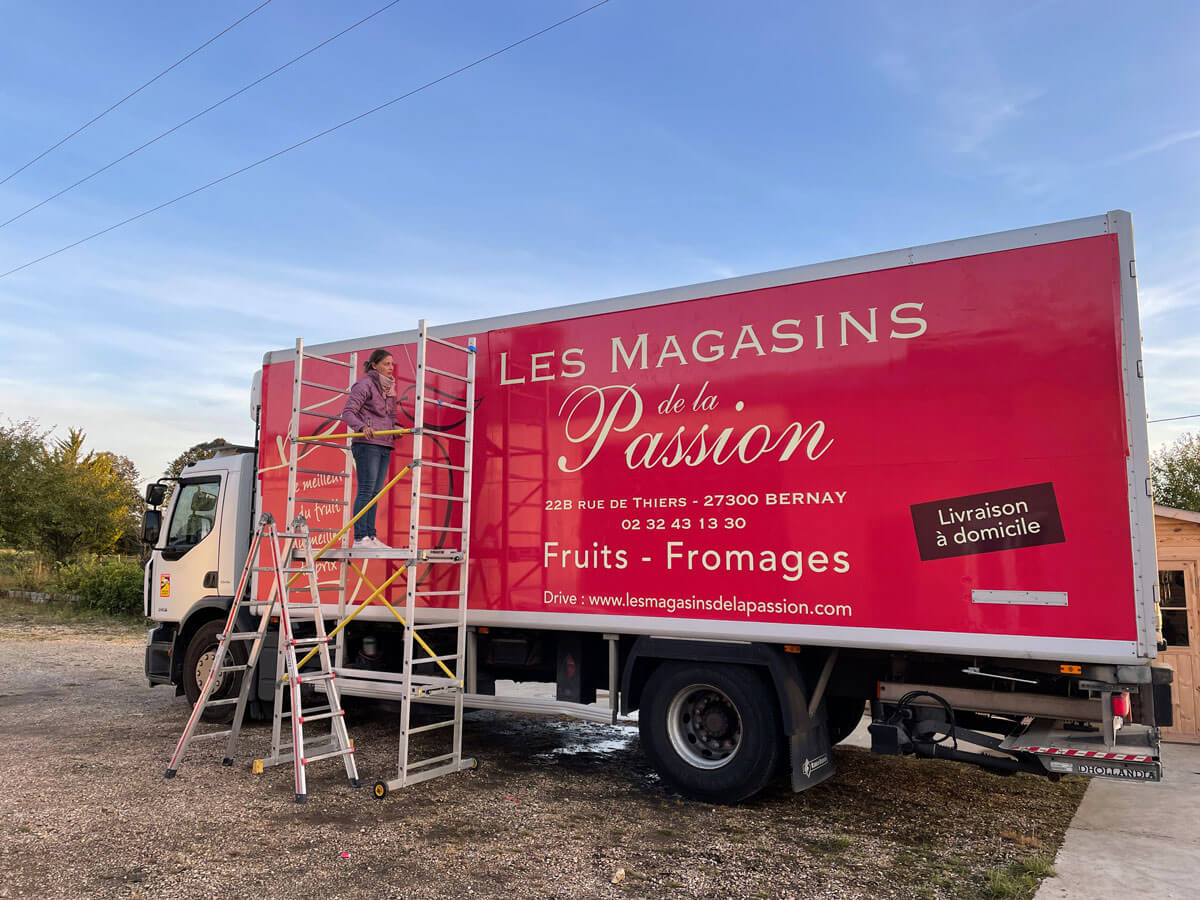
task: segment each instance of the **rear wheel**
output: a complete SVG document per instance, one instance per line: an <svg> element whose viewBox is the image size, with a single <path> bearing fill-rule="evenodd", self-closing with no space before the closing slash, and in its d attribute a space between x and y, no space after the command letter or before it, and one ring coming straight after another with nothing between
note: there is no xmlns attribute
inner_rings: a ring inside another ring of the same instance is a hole
<svg viewBox="0 0 1200 900"><path fill-rule="evenodd" d="M202 625L193 635L187 646L182 676L184 691L190 704L194 706L198 700L214 663L219 644L219 637L225 626L225 620L213 620ZM214 700L236 697L241 686L242 672L219 675L209 699ZM205 722L226 722L232 720L235 707L233 703L208 709L202 717ZM230 645L224 665L242 665L248 660L248 651L243 642L235 642Z"/></svg>
<svg viewBox="0 0 1200 900"><path fill-rule="evenodd" d="M655 671L644 689L639 719L642 745L661 776L682 793L700 800L733 804L758 792L770 781L780 760L780 731L775 693L770 684L754 669L738 665L702 666L697 664L668 662Z"/></svg>

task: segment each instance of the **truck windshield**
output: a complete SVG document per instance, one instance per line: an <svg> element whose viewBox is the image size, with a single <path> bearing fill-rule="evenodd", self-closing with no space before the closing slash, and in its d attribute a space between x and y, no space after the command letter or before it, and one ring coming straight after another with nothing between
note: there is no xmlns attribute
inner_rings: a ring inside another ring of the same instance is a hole
<svg viewBox="0 0 1200 900"><path fill-rule="evenodd" d="M180 485L178 498L174 508L166 543L166 549L178 551L187 549L199 543L215 529L217 504L220 488L219 479L209 481L184 483Z"/></svg>

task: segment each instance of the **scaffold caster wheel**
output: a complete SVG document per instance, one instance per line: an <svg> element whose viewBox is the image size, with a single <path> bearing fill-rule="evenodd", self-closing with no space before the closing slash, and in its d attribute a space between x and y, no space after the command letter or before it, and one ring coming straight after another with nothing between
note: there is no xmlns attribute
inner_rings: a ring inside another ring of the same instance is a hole
<svg viewBox="0 0 1200 900"><path fill-rule="evenodd" d="M374 798L381 800L385 799L388 793L388 789L387 784L381 781L375 783L373 790Z"/></svg>

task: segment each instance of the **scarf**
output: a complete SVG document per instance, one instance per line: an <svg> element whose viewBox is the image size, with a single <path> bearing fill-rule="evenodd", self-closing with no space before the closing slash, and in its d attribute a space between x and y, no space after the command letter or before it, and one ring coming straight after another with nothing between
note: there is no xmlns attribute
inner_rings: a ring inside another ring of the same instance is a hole
<svg viewBox="0 0 1200 900"><path fill-rule="evenodd" d="M377 375L384 397L396 398L395 381L394 377L388 378L377 371L374 373Z"/></svg>

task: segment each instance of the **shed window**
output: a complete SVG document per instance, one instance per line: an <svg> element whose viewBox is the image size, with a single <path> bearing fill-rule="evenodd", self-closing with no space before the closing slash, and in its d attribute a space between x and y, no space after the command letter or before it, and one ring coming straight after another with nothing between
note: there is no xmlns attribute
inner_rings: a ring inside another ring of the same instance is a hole
<svg viewBox="0 0 1200 900"><path fill-rule="evenodd" d="M1186 598L1185 573L1180 569L1159 570L1159 601L1162 618L1162 628L1163 636L1169 646L1180 647L1189 645L1188 614Z"/></svg>

